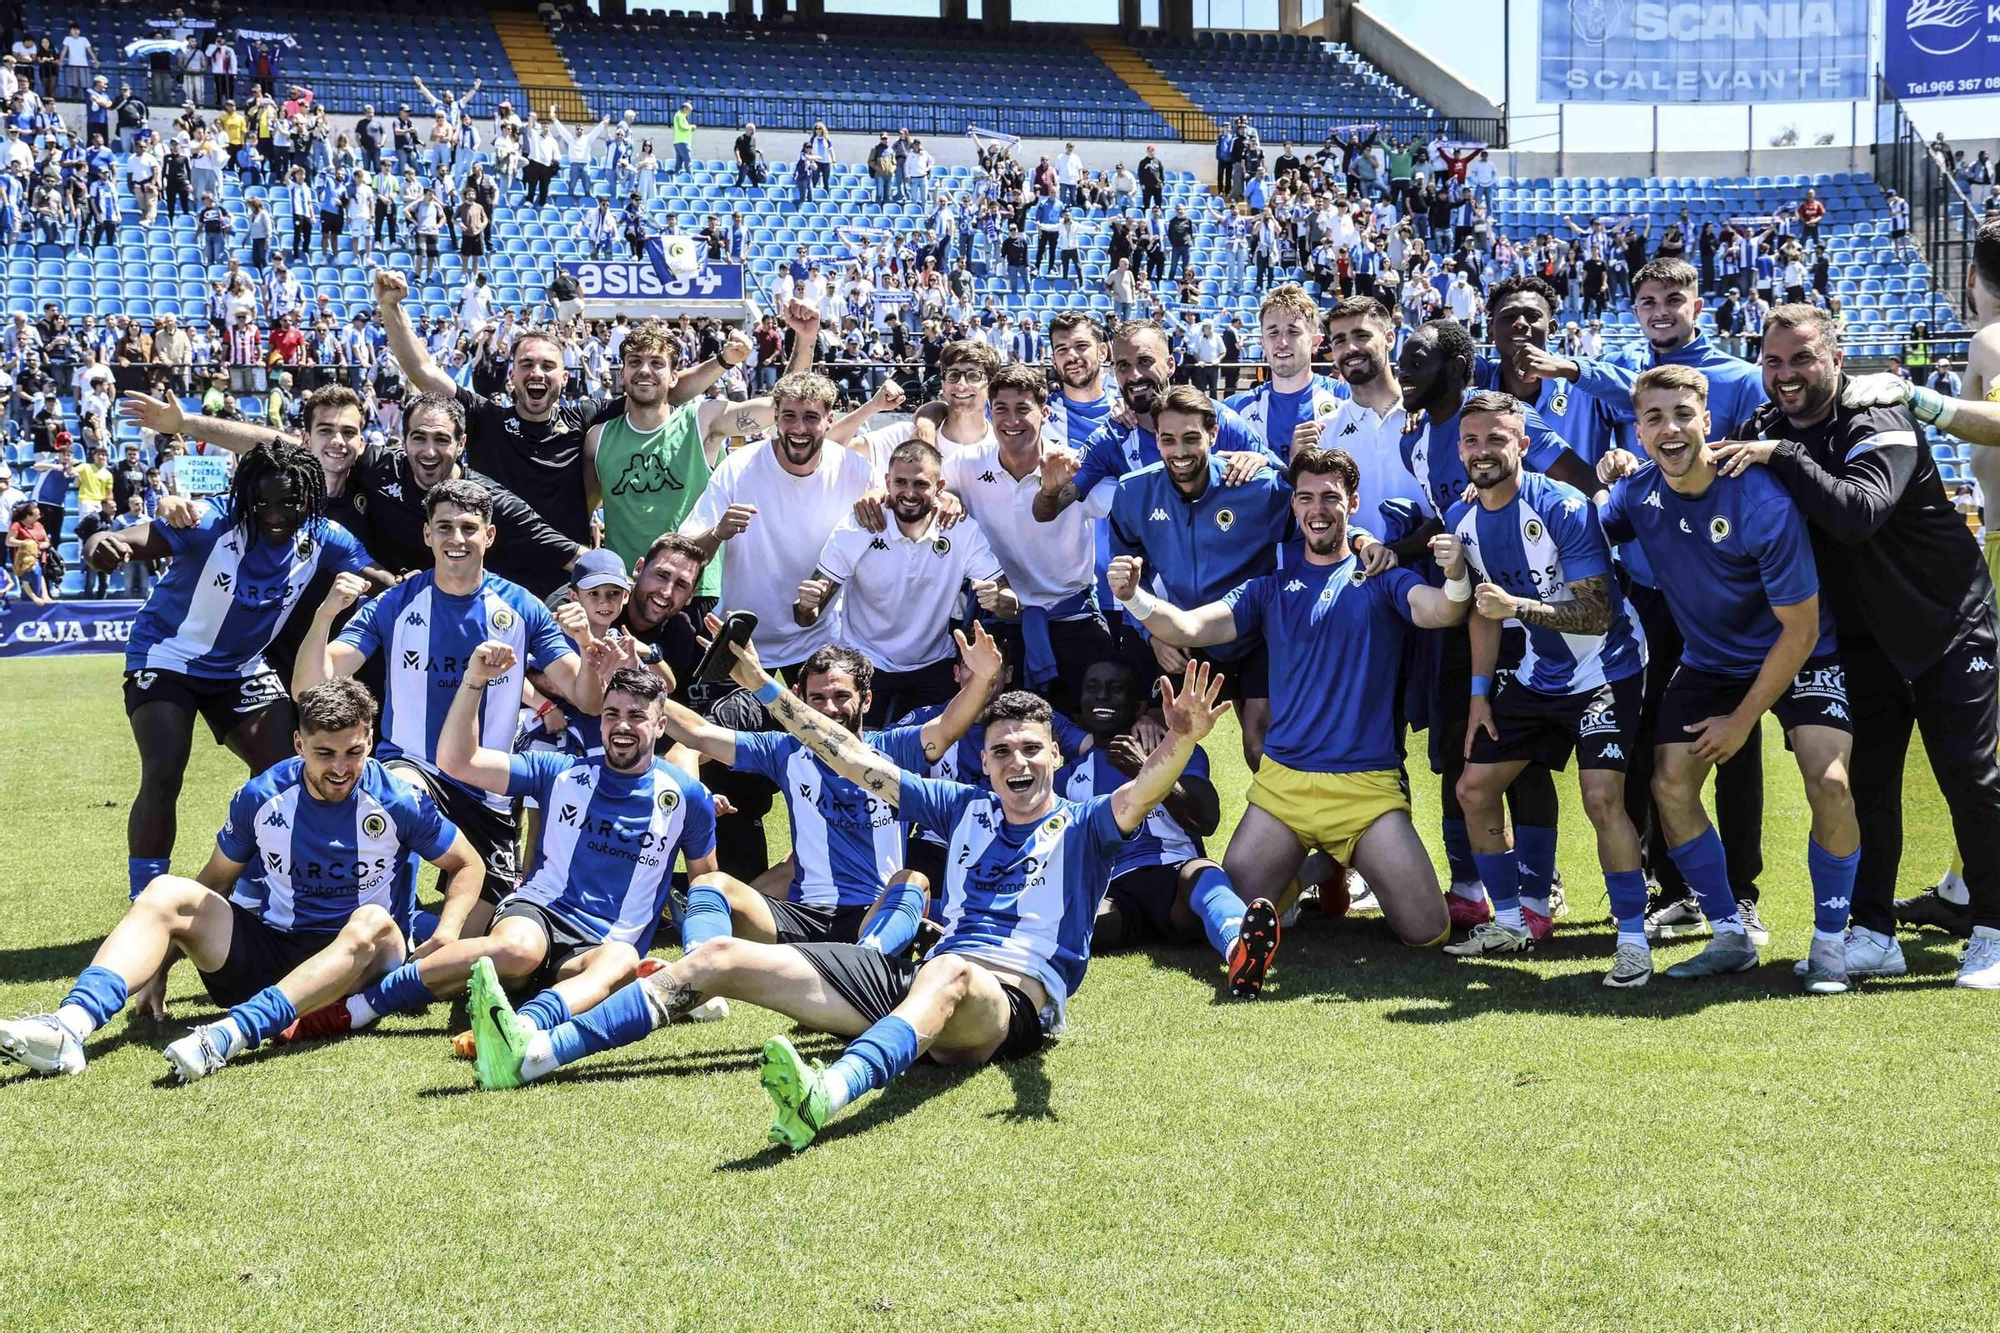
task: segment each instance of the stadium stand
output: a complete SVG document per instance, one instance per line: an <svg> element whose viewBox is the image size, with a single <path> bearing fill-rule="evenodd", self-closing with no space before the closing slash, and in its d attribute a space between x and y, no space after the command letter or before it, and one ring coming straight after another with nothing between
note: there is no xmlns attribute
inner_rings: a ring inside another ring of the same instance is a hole
<svg viewBox="0 0 2000 1333"><path fill-rule="evenodd" d="M1172 38L1150 33L1137 34L1132 43L1156 69L1207 111L1231 115L1246 111L1254 116L1332 116L1364 121L1372 117L1429 116L1432 111L1345 45L1294 35L1203 31L1192 38Z"/></svg>

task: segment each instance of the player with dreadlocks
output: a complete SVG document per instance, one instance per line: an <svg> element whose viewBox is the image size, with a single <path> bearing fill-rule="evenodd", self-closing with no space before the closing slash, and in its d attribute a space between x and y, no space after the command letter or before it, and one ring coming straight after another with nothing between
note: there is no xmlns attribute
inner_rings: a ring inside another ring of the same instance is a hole
<svg viewBox="0 0 2000 1333"><path fill-rule="evenodd" d="M128 818L129 888L133 898L168 867L176 836L176 803L190 754L196 714L206 719L214 737L242 759L254 776L292 754L293 709L285 684L262 655L315 573L354 571L380 590L394 583L347 530L325 517L326 492L321 463L305 446L274 439L241 457L228 496L200 505L197 521L183 529L156 520L94 536L82 554L93 568L108 571L130 560L173 560L134 621L126 655L124 697L141 764L140 784Z"/></svg>

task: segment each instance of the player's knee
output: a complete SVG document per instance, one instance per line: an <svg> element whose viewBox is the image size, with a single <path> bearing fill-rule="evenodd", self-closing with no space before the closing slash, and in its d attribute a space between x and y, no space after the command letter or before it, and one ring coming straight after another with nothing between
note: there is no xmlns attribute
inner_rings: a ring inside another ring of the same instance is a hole
<svg viewBox="0 0 2000 1333"><path fill-rule="evenodd" d="M1460 808L1469 818L1472 811L1485 809L1497 797L1497 793L1488 793L1483 785L1479 775L1469 769L1460 775L1453 789Z"/></svg>
<svg viewBox="0 0 2000 1333"><path fill-rule="evenodd" d="M173 874L163 874L153 878L133 903L132 910L164 920L170 924L190 919L208 890L195 881Z"/></svg>
<svg viewBox="0 0 2000 1333"><path fill-rule="evenodd" d="M1179 886L1184 889L1190 889L1205 871L1224 869L1217 862L1206 858L1195 858L1181 864L1178 874Z"/></svg>
<svg viewBox="0 0 2000 1333"><path fill-rule="evenodd" d="M969 992L974 978L974 965L963 956L955 953L935 957L924 965L920 977L934 994L944 1001L954 1004L964 999Z"/></svg>
<svg viewBox="0 0 2000 1333"><path fill-rule="evenodd" d="M689 883L690 889L703 888L725 893L732 877L721 871L704 873L691 879Z"/></svg>
<svg viewBox="0 0 2000 1333"><path fill-rule="evenodd" d="M1610 783L1592 782L1585 785L1582 794L1582 802L1587 817L1594 827L1601 830L1608 828L1625 819L1622 796L1616 785Z"/></svg>
<svg viewBox="0 0 2000 1333"><path fill-rule="evenodd" d="M1835 765L1805 776L1805 793L1810 807L1816 810L1847 810L1852 808L1853 801L1852 792L1845 767Z"/></svg>
<svg viewBox="0 0 2000 1333"><path fill-rule="evenodd" d="M899 885L908 884L927 894L930 889L929 878L917 870L905 869L892 875L888 882L888 887L893 888Z"/></svg>
<svg viewBox="0 0 2000 1333"><path fill-rule="evenodd" d="M497 974L510 981L516 981L531 975L543 962L547 951L537 948L525 941L510 938L494 941L489 956Z"/></svg>
<svg viewBox="0 0 2000 1333"><path fill-rule="evenodd" d="M355 911L343 928L342 933L351 943L373 950L398 942L401 936L400 928L392 915L378 904L364 904Z"/></svg>
<svg viewBox="0 0 2000 1333"><path fill-rule="evenodd" d="M684 955L682 963L703 981L708 982L734 975L748 963L748 943L732 936L719 936L705 942L697 949Z"/></svg>

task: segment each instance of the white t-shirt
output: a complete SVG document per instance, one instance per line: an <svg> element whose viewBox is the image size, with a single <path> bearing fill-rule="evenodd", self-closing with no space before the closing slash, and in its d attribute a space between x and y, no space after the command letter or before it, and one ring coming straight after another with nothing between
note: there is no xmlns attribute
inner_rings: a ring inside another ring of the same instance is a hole
<svg viewBox="0 0 2000 1333"><path fill-rule="evenodd" d="M1355 519L1360 525L1379 535L1389 529L1383 506L1399 500L1413 504L1420 514L1430 511L1429 500L1404 461L1400 446L1408 414L1399 404L1384 415L1352 399L1342 400L1332 414L1322 419L1318 445L1343 449L1353 458L1359 471L1362 506Z"/></svg>
<svg viewBox="0 0 2000 1333"><path fill-rule="evenodd" d="M88 66L90 62L91 46L87 38L80 35L68 35L63 38L61 44L63 64L70 67Z"/></svg>
<svg viewBox="0 0 2000 1333"><path fill-rule="evenodd" d="M1081 592L1094 581L1097 523L1107 511L1094 494L1067 507L1053 523L1038 523L1031 509L1041 485L1040 466L1017 483L1000 462L997 442L965 449L946 459L943 474L946 485L963 502L970 517L978 523L1024 607L1046 607ZM1107 502L1116 487L1102 488Z"/></svg>
<svg viewBox="0 0 2000 1333"><path fill-rule="evenodd" d="M805 477L783 470L768 440L736 450L721 462L679 530L688 536L712 530L732 504L753 504L759 511L746 530L721 544L724 612L746 610L758 616L756 642L766 664L796 664L820 647L840 640L844 623L836 605L810 627L798 627L791 616L799 585L811 575L828 537L852 512L853 505L875 482L869 462L849 449L825 444L817 469Z"/></svg>
<svg viewBox="0 0 2000 1333"><path fill-rule="evenodd" d="M966 517L948 530L938 530L935 516L917 536L909 537L893 519L879 535L862 528L850 515L835 528L819 555L818 568L843 585L836 597L845 621L845 640L866 654L881 671L911 671L954 656L948 627L964 606L963 585L967 579L995 580L1003 571L976 521Z"/></svg>

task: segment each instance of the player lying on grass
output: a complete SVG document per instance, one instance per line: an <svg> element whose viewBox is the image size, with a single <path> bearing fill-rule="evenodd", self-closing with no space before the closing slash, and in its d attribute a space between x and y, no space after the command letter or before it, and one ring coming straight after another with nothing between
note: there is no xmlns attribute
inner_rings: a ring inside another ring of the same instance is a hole
<svg viewBox="0 0 2000 1333"><path fill-rule="evenodd" d="M764 701L775 719L847 779L948 840L942 911L944 935L921 965L859 945L819 943L783 947L719 938L613 996L602 1006L545 1035L507 1015L499 989L474 972L475 1037L502 1073L487 1086L525 1082L595 1052L635 1041L714 995L744 1000L786 1015L806 1026L856 1040L830 1069L807 1065L782 1035L766 1042L760 1077L777 1110L770 1137L797 1150L809 1144L829 1118L864 1092L885 1085L927 1051L937 1063L973 1066L1030 1055L1064 1025L1067 1001L1084 978L1094 918L1117 850L1173 788L1189 758L1224 710L1215 703L1222 683L1206 664L1190 665L1180 690L1161 680L1162 705L1169 732L1132 779L1110 794L1080 804L1063 799L1054 790L1059 762L1046 701L1018 691L1002 695L986 711L983 763L993 791L910 775L769 679L749 644L738 652L735 678Z"/></svg>
<svg viewBox="0 0 2000 1333"><path fill-rule="evenodd" d="M167 1062L183 1083L203 1077L292 1024L298 1012L324 1005L403 963L405 934L389 909L396 870L406 852L425 857L447 875L446 903L428 951L449 947L478 896L483 867L474 849L429 799L370 757L377 707L363 685L343 678L306 690L297 700L296 756L278 763L237 791L208 862L194 880L163 873L148 883L55 1012L0 1023L0 1058L45 1074L75 1074L85 1069L84 1040L123 1008L129 996L184 955L194 963L212 1000L231 1009L223 1021L198 1027L166 1048Z"/></svg>
<svg viewBox="0 0 2000 1333"><path fill-rule="evenodd" d="M383 1014L415 1010L462 991L476 961L486 960L506 986L535 992L520 1012L540 1028L554 1027L633 979L666 904L676 857L685 854L691 876L714 873L714 807L707 789L681 769L655 757L666 684L637 666L607 667L619 649L601 640L586 647L606 667L601 756L578 758L552 751L512 753L480 744L482 693L513 671L518 659L508 644L488 640L472 652L436 745L441 771L472 788L513 798L534 796L545 814L534 874L500 902L487 935L453 941L395 969L364 990L301 1020L293 1037L326 1036L364 1026Z"/></svg>

